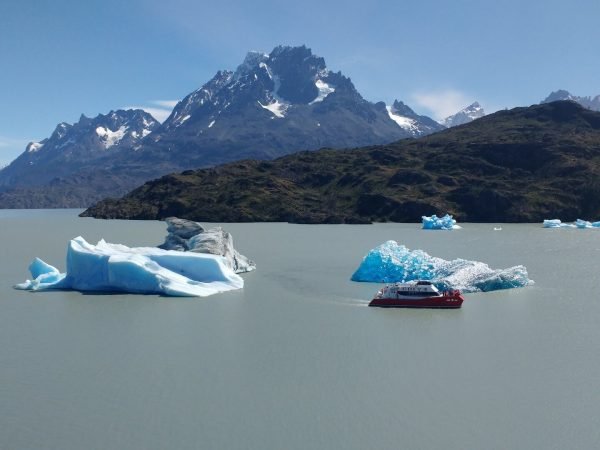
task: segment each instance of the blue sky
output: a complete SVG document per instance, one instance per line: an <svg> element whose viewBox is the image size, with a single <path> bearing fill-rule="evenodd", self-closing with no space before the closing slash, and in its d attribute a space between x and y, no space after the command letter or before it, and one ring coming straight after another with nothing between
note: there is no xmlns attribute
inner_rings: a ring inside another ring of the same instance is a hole
<svg viewBox="0 0 600 450"><path fill-rule="evenodd" d="M7 163L23 151L27 142L48 137L59 122L76 122L82 112L90 116L129 106L141 106L164 115L175 101L202 85L219 69L235 69L249 49L269 52L274 46L307 44L317 55L324 57L330 70L340 70L351 78L363 96L372 101L401 99L418 111L439 118L478 99L487 111L537 103L553 90L564 88L577 95L600 95L600 0L453 0L288 1L258 0L249 1L135 0L74 1L4 0L0 5L0 165Z"/></svg>

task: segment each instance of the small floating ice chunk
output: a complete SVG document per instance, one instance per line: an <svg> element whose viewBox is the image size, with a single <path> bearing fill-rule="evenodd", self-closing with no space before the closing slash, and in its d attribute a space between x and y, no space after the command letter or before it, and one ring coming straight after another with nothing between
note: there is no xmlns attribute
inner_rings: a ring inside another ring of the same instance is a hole
<svg viewBox="0 0 600 450"><path fill-rule="evenodd" d="M66 274L62 273L56 268L46 263L42 260L38 258L35 258L29 267L30 272L32 276L33 280L28 280L15 286L15 288L20 289L37 291L52 288L60 289L60 288L64 287L65 283L64 279Z"/></svg>
<svg viewBox="0 0 600 450"><path fill-rule="evenodd" d="M422 250L410 250L403 245L399 245L396 241L390 240L370 251L363 259L359 267L352 276L352 281L381 282L387 283L396 282L405 282L413 280L430 280L440 289L459 289L464 292L471 292L488 291L526 286L534 283L528 277L527 269L521 265L499 270L492 269L486 264L482 262L457 259L450 261L431 256Z"/></svg>
<svg viewBox="0 0 600 450"><path fill-rule="evenodd" d="M600 221L596 222L592 222L580 219L578 219L573 223L564 223L559 219L547 219L543 221L543 228L577 228L581 229L596 228L600 228Z"/></svg>
<svg viewBox="0 0 600 450"><path fill-rule="evenodd" d="M437 217L435 214L431 216L422 216L422 228L430 230L447 230L460 229L461 227L456 224L456 220L454 220L452 215L447 214L442 217Z"/></svg>
<svg viewBox="0 0 600 450"><path fill-rule="evenodd" d="M575 226L578 228L583 229L588 228L592 228L592 224L591 222L580 219L577 219L575 223Z"/></svg>
<svg viewBox="0 0 600 450"><path fill-rule="evenodd" d="M67 251L67 273L61 273L54 267L37 258L29 266L33 279L15 286L15 288L35 291L54 289L72 289L82 291L90 291L125 292L174 296L206 296L243 287L243 279L227 266L222 256L201 253L173 251L150 247L130 248L124 245L108 243L101 239L96 246L91 244L80 236L70 241Z"/></svg>

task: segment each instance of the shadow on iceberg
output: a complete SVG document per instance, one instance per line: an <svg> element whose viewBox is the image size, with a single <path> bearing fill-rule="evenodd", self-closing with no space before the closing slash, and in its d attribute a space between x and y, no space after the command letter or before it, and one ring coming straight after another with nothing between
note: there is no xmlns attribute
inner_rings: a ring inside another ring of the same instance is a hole
<svg viewBox="0 0 600 450"><path fill-rule="evenodd" d="M405 282L413 280L430 280L439 290L458 289L463 292L482 292L526 286L534 283L528 277L526 268L521 265L499 270L491 269L486 263L459 259L449 261L441 258L433 257L421 250L411 250L395 241L390 240L370 251L363 259L359 267L352 276L352 281L389 283L396 282Z"/></svg>
<svg viewBox="0 0 600 450"><path fill-rule="evenodd" d="M218 255L222 256L226 264L236 273L248 272L256 269L256 265L253 261L242 255L234 248L232 235L224 230L220 227L215 227L208 229L204 229L199 223L185 219L170 217L165 219L168 234L164 243L158 247L167 250L171 250Z"/></svg>

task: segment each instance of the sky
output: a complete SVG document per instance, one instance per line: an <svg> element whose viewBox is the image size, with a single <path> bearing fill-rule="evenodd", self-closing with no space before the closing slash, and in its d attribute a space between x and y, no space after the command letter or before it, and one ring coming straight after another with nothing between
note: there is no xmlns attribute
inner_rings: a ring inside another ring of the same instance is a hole
<svg viewBox="0 0 600 450"><path fill-rule="evenodd" d="M161 0L3 0L0 4L0 166L7 164L22 152L28 142L47 138L59 122L75 123L82 113L90 117L119 108L142 107L163 121L176 102L205 83L220 69L234 70L250 49L269 52L277 45L307 45L316 54L325 58L328 68L350 77L361 94L368 100L390 103L399 98L418 112L441 119L478 100L487 112L537 103L559 88L581 96L600 94L600 0L371 0L367 1L287 0L219 1Z"/></svg>

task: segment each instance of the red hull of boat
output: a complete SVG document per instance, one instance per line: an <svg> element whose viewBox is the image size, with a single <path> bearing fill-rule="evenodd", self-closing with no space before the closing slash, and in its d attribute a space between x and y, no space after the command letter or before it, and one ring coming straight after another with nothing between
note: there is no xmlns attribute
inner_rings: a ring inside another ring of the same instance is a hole
<svg viewBox="0 0 600 450"><path fill-rule="evenodd" d="M452 309L460 308L464 300L463 296L459 294L458 295L422 298L418 299L407 299L385 298L374 298L369 304L369 306L378 307L412 308L429 308Z"/></svg>

